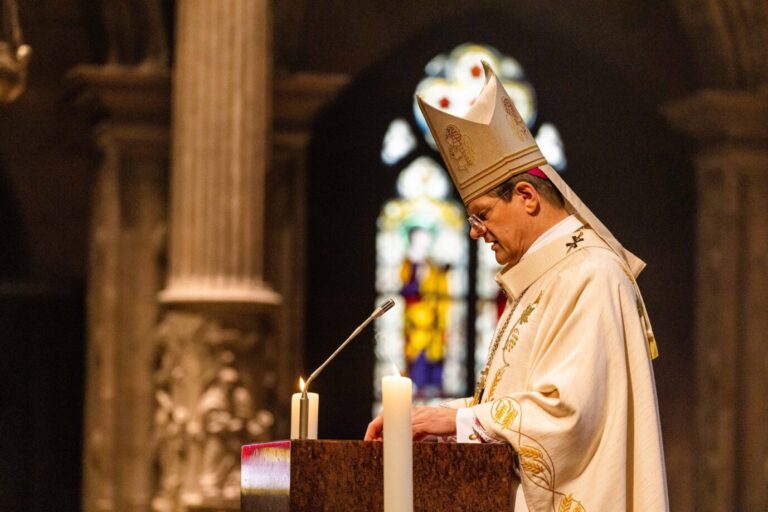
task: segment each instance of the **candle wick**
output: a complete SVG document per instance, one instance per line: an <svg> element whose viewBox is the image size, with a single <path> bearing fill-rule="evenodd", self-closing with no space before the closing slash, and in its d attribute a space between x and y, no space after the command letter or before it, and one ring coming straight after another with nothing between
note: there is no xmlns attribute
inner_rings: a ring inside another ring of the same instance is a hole
<svg viewBox="0 0 768 512"><path fill-rule="evenodd" d="M394 370L394 375L397 376L402 376L402 374L399 369L399 368L394 362L390 355L387 356L387 357L392 366L392 367Z"/></svg>

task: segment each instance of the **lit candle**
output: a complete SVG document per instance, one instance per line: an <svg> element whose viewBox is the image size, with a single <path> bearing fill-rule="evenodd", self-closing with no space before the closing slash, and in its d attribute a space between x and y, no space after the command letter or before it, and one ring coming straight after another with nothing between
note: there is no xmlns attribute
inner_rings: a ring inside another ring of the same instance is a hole
<svg viewBox="0 0 768 512"><path fill-rule="evenodd" d="M383 432L384 464L384 512L413 512L412 430L411 419L412 393L412 383L410 379L399 375L399 370L397 375L383 377L382 383L384 428Z"/></svg>
<svg viewBox="0 0 768 512"><path fill-rule="evenodd" d="M307 439L317 439L318 423L319 395L317 393L307 392L309 404L308 411L308 426ZM299 383L301 392L293 394L291 402L291 439L300 439L300 404L302 393L304 389L304 382L302 377Z"/></svg>

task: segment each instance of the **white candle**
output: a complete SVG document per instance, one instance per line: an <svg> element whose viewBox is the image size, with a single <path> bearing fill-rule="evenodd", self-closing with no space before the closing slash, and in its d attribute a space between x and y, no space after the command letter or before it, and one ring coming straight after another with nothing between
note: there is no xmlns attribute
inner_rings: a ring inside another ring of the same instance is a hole
<svg viewBox="0 0 768 512"><path fill-rule="evenodd" d="M399 376L384 376L382 382L383 405L384 483L384 512L413 512L413 483L411 407L412 403L412 384L411 379Z"/></svg>
<svg viewBox="0 0 768 512"><path fill-rule="evenodd" d="M319 394L308 392L307 394L309 405L308 410L307 439L317 439L318 425ZM300 401L302 394L301 392L292 394L291 407L291 430L290 439L300 439ZM300 378L300 389L304 390L304 381Z"/></svg>

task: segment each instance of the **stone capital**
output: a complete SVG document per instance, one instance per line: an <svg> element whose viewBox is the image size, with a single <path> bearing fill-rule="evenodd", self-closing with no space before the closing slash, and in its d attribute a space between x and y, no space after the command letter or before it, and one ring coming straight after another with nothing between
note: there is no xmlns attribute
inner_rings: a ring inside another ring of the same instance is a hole
<svg viewBox="0 0 768 512"><path fill-rule="evenodd" d="M674 128L707 145L722 143L742 143L759 145L768 141L768 91L750 92L746 91L705 89L697 92L689 97L664 106L663 113Z"/></svg>
<svg viewBox="0 0 768 512"><path fill-rule="evenodd" d="M74 68L67 74L67 79L74 92L77 102L83 106L105 115L114 122L152 122L170 125L171 91L170 70L153 66L129 66L110 64L112 65L81 65Z"/></svg>
<svg viewBox="0 0 768 512"><path fill-rule="evenodd" d="M268 311L282 303L282 297L270 285L260 280L244 280L240 282L222 283L220 279L202 277L197 279L171 280L168 285L159 295L159 300L166 305L182 306L186 309L210 311L218 309L240 311L246 312L254 309Z"/></svg>

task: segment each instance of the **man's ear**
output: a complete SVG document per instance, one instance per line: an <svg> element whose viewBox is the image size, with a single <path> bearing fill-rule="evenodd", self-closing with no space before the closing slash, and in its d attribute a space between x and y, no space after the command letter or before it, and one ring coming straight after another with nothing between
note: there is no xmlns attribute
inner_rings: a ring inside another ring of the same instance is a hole
<svg viewBox="0 0 768 512"><path fill-rule="evenodd" d="M537 190L529 183L525 181L520 181L515 186L514 190L516 194L520 196L527 212L532 213L537 213L540 207L540 197Z"/></svg>

